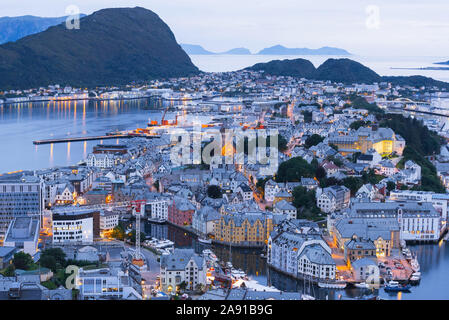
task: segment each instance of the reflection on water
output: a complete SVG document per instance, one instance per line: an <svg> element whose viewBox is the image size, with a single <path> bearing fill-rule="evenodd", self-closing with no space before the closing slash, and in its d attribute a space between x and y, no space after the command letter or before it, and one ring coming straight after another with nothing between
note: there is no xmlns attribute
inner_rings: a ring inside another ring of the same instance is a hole
<svg viewBox="0 0 449 320"><path fill-rule="evenodd" d="M161 113L160 109L166 104L159 99L137 99L125 101L72 101L23 103L0 106L0 143L2 150L9 157L3 157L0 163L0 173L18 170L28 170L75 164L87 155L98 141L74 142L66 144L42 145L38 148L31 144L33 140L54 138L101 135L110 131L132 129L146 126L149 116L159 120ZM174 118L174 114L168 112L166 118L170 120Z"/></svg>
<svg viewBox="0 0 449 320"><path fill-rule="evenodd" d="M411 292L395 293L386 293L383 288L379 290L371 290L355 288L348 288L343 290L327 289L320 288L306 280L298 280L266 267L266 260L261 257L259 250L230 248L226 246L210 246L200 243L190 234L170 225L162 225L145 223L145 231L147 235L161 239L168 239L175 242L175 246L179 248L194 248L196 253L200 253L206 248L211 248L219 259L226 262L230 260L230 253L232 257L232 263L235 267L243 270L254 279L264 285L273 286L280 290L305 293L313 296L318 299L366 299L378 295L385 299L400 300L449 299L449 245L443 241L440 245L432 244L410 246L411 251L417 254L421 269L422 276L420 285L411 287Z"/></svg>

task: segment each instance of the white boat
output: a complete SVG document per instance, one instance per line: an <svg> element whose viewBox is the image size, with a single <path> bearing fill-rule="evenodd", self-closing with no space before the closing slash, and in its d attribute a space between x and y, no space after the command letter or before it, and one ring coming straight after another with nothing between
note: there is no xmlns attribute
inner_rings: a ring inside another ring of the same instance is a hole
<svg viewBox="0 0 449 320"><path fill-rule="evenodd" d="M314 297L306 294L302 294L301 296L301 300L316 300Z"/></svg>
<svg viewBox="0 0 449 320"><path fill-rule="evenodd" d="M342 289L346 288L347 284L346 282L318 282L318 286L321 288L338 289Z"/></svg>
<svg viewBox="0 0 449 320"><path fill-rule="evenodd" d="M243 271L239 269L236 269L232 268L231 270L231 274L233 278L240 279L242 279L246 277L246 273Z"/></svg>
<svg viewBox="0 0 449 320"><path fill-rule="evenodd" d="M416 257L416 255L411 261L410 263L411 265L412 270L415 272L421 271L420 270L420 266L418 261Z"/></svg>
<svg viewBox="0 0 449 320"><path fill-rule="evenodd" d="M367 283L363 282L359 283L354 284L355 287L363 289L369 289L370 287Z"/></svg>
<svg viewBox="0 0 449 320"><path fill-rule="evenodd" d="M213 243L212 242L212 240L210 239L198 238L198 241L202 243L209 244Z"/></svg>

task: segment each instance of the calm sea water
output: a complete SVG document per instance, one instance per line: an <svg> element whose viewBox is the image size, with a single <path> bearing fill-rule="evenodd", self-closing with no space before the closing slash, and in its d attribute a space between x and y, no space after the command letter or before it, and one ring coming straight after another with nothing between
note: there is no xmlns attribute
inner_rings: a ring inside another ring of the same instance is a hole
<svg viewBox="0 0 449 320"><path fill-rule="evenodd" d="M179 248L194 248L197 253L201 253L205 248L211 248L220 260L227 262L232 260L234 267L242 269L252 278L264 285L273 286L280 290L294 292L300 292L312 295L318 299L356 299L378 295L385 299L394 300L444 300L449 299L449 243L418 245L410 246L411 251L417 254L421 269L421 281L419 285L412 287L409 293L398 293L390 294L385 292L383 288L373 291L355 288L340 290L329 290L320 288L309 283L293 279L282 274L267 268L266 260L260 257L260 251L249 249L229 249L229 247L204 245L187 233L170 225L162 225L145 223L145 231L147 235L162 239L168 239L175 242L175 246Z"/></svg>
<svg viewBox="0 0 449 320"><path fill-rule="evenodd" d="M2 149L2 157L0 161L0 173L21 170L29 170L75 164L84 158L91 151L93 146L102 141L93 141L42 145L34 146L32 141L42 139L103 135L110 131L132 129L146 126L148 119L151 117L160 121L161 114L160 107L162 102L145 99L140 100L118 101L79 101L50 103L46 102L9 105L0 107L0 145ZM120 143L115 140L108 140L104 143ZM171 119L173 115L167 113L167 119Z"/></svg>

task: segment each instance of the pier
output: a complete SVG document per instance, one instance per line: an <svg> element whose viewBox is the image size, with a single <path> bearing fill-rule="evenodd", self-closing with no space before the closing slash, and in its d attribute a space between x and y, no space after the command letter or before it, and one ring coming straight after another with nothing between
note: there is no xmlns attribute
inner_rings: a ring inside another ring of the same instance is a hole
<svg viewBox="0 0 449 320"><path fill-rule="evenodd" d="M59 143L78 142L98 140L117 139L126 139L130 138L141 137L149 139L161 137L158 135L153 135L133 134L129 134L127 135L123 134L119 134L117 135L108 135L98 136L76 137L72 137L74 138L66 137L68 138L51 139L37 140L33 141L33 144L36 145L50 144Z"/></svg>

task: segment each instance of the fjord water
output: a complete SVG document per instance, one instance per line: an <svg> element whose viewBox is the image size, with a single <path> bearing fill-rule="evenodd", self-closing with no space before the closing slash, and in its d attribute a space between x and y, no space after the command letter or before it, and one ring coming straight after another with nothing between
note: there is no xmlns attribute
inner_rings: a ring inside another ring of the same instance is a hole
<svg viewBox="0 0 449 320"><path fill-rule="evenodd" d="M162 225L151 223L145 223L145 233L149 236L161 239L168 239L174 242L176 248L194 248L197 253L201 253L204 249L211 248L220 260L226 262L231 260L234 267L244 270L252 279L257 280L260 284L271 286L284 291L307 293L319 299L358 299L378 295L384 299L395 300L444 300L449 299L449 294L446 290L449 286L449 244L443 241L438 244L427 244L410 246L411 251L417 254L422 276L420 284L412 287L410 292L397 293L391 294L385 292L383 288L373 291L355 288L348 288L343 290L323 289L306 281L296 280L268 268L265 259L260 256L260 250L231 248L227 246L206 245L197 241L196 237L180 229L170 225Z"/></svg>
<svg viewBox="0 0 449 320"><path fill-rule="evenodd" d="M94 141L50 144L44 145L33 145L33 140L57 138L90 136L103 135L107 132L118 130L134 129L140 127L145 127L149 118L153 117L160 122L161 113L159 100L138 99L125 101L85 101L24 103L0 106L0 144L3 156L0 162L0 173L22 170L30 170L75 164L86 157L88 153L92 151L92 147L102 141ZM106 140L102 143L115 144L117 140ZM171 115L166 115L169 120Z"/></svg>

